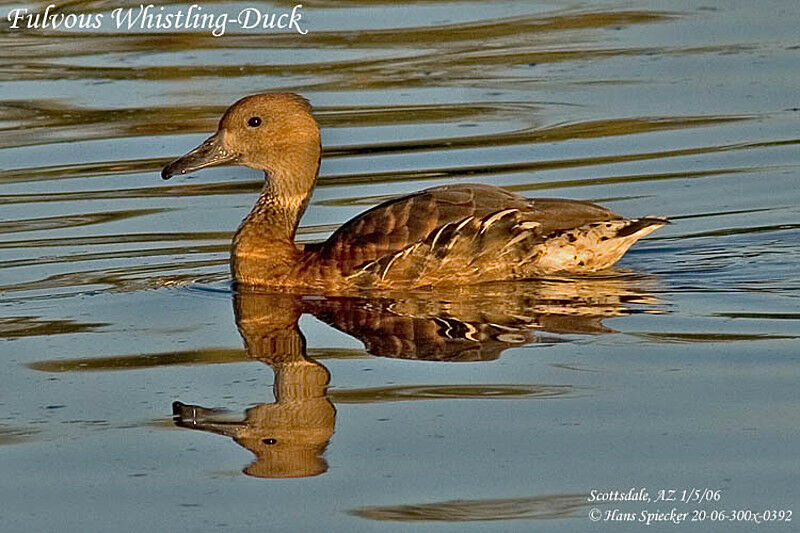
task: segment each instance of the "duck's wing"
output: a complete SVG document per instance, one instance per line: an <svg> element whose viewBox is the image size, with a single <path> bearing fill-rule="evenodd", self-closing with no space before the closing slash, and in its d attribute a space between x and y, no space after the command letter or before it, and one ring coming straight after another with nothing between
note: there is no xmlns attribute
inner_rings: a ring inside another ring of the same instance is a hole
<svg viewBox="0 0 800 533"><path fill-rule="evenodd" d="M530 199L498 187L481 184L458 184L431 188L380 204L343 225L326 242L306 247L306 251L325 263L336 264L344 275L349 275L366 264L404 249L413 244L424 241L445 226L456 223L485 220L495 214L511 210L519 220L531 223L529 227L535 227L538 234L546 235L555 231L577 227L593 222L620 219L621 217L609 210L586 202L552 199Z"/></svg>

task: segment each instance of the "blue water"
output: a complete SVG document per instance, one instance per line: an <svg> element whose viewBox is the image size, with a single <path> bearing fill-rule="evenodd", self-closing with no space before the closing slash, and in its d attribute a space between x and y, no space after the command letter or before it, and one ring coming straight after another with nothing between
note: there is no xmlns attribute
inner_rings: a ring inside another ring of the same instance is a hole
<svg viewBox="0 0 800 533"><path fill-rule="evenodd" d="M800 193L797 8L793 1L729 2L568 2L305 2L308 35L280 32L158 34L104 30L88 33L11 30L0 7L0 315L0 530L5 531L370 531L374 530L501 531L589 531L645 528L590 520L591 511L707 511L704 521L646 526L655 531L793 530L793 524L711 521L711 511L798 510L798 434ZM526 195L595 200L626 216L663 215L674 222L635 245L611 278L582 283L542 282L445 294L395 295L389 300L271 299L265 295L234 298L227 263L231 233L254 202L262 177L252 169L219 167L165 183L157 175L162 164L196 145L215 129L219 114L240 96L266 90L291 90L310 98L323 129L324 156L319 185L301 225L301 240L322 239L344 221L388 197L439 184L476 181L509 187ZM717 502L589 503L591 490L720 490ZM273 353L243 348L243 337L306 339L305 351L288 342ZM65 10L108 14L113 5L77 1ZM234 13L245 5L219 3L206 8ZM259 4L266 9L291 9L292 3Z"/></svg>

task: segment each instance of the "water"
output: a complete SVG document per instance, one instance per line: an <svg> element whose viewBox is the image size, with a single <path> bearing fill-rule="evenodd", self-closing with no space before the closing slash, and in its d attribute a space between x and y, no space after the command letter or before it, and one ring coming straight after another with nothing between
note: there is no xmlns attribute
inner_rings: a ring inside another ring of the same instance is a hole
<svg viewBox="0 0 800 533"><path fill-rule="evenodd" d="M793 1L565 2L325 2L304 2L305 36L292 32L167 33L126 31L57 32L9 29L4 5L0 27L0 296L3 376L0 391L0 530L9 531L398 530L615 531L620 525L590 522L590 511L798 509L798 338L800 334L800 173L798 9ZM459 180L493 183L527 194L595 200L625 215L666 215L675 222L635 245L612 276L576 283L554 280L430 294L392 294L374 300L232 293L226 261L231 234L254 200L262 177L247 168L218 168L162 184L159 167L204 140L227 105L244 95L265 90L296 90L312 100L323 128L325 151L320 181L301 229L301 240L319 240L349 218L390 196ZM589 503L590 490L720 489L719 503ZM753 523L706 521L683 523L694 531L754 530ZM109 14L117 4L71 1L69 12ZM210 12L237 12L247 4L203 4ZM265 10L290 10L293 3L258 4ZM649 529L672 532L677 525L659 523ZM793 523L766 526L789 531Z"/></svg>

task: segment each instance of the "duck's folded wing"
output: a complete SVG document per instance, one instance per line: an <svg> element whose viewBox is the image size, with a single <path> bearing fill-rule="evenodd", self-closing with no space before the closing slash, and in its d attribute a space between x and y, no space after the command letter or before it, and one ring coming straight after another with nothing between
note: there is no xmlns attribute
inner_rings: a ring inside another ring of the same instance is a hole
<svg viewBox="0 0 800 533"><path fill-rule="evenodd" d="M460 223L469 219L480 220L493 214L510 210L516 210L518 219L533 222L540 234L545 235L555 231L577 227L591 222L621 218L613 212L590 203L568 200L540 199L533 200L495 186L478 184L461 184L430 188L411 195L388 201L373 208L343 225L326 242L306 247L307 252L316 256L316 260L336 265L344 275L351 274L367 263L402 250L415 243L425 241L436 231L449 224Z"/></svg>
<svg viewBox="0 0 800 533"><path fill-rule="evenodd" d="M345 275L351 273L363 264L400 250L413 243L424 240L431 232L448 223L474 216L484 216L489 213L510 207L526 208L528 199L496 187L484 185L456 185L432 188L382 203L344 224L326 242L305 247L307 251L316 255L320 261L335 263Z"/></svg>

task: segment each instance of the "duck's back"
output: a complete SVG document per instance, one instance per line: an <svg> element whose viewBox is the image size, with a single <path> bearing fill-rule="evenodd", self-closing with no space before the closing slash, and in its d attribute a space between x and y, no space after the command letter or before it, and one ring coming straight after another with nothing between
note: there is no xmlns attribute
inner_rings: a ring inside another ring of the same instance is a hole
<svg viewBox="0 0 800 533"><path fill-rule="evenodd" d="M435 187L381 204L346 223L325 242L307 247L305 251L307 274L320 276L333 269L350 284L362 286L407 286L514 279L562 271L593 271L610 265L638 238L645 227L667 223L658 219L642 219L641 228L631 228L637 221L624 219L612 211L587 202L557 199L530 199L495 186L474 184Z"/></svg>

